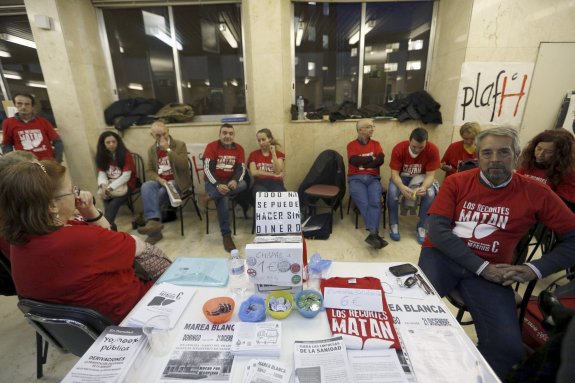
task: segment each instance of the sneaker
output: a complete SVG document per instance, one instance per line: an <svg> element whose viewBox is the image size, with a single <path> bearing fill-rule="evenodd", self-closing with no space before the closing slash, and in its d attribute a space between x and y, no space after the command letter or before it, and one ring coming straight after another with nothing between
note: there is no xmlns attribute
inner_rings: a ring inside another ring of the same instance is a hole
<svg viewBox="0 0 575 383"><path fill-rule="evenodd" d="M163 229L164 225L158 221L150 219L146 223L146 225L137 229L138 233L142 234L149 235L153 233L159 232Z"/></svg>
<svg viewBox="0 0 575 383"><path fill-rule="evenodd" d="M390 230L390 238L395 241L400 241L400 235L397 224L393 225L391 225Z"/></svg>
<svg viewBox="0 0 575 383"><path fill-rule="evenodd" d="M417 239L418 243L421 244L424 242L426 236L426 232L425 228L421 227L417 227L416 231Z"/></svg>
<svg viewBox="0 0 575 383"><path fill-rule="evenodd" d="M224 248L226 252L231 252L231 250L236 249L236 246L232 239L231 234L227 234L223 236L223 242Z"/></svg>
<svg viewBox="0 0 575 383"><path fill-rule="evenodd" d="M154 245L158 242L163 239L163 236L161 232L157 232L150 235L146 238L145 242L150 244Z"/></svg>

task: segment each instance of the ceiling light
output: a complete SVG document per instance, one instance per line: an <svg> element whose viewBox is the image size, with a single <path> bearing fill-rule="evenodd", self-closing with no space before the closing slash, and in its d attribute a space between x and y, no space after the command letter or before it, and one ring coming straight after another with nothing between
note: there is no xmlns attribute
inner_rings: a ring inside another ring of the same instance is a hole
<svg viewBox="0 0 575 383"><path fill-rule="evenodd" d="M165 31L169 30L164 16L154 14L154 13L143 11L142 12L144 23L145 34L151 36L158 38L159 40L172 47L175 45L176 49L181 51L183 49L182 45L178 42L172 39Z"/></svg>
<svg viewBox="0 0 575 383"><path fill-rule="evenodd" d="M375 22L373 19L363 26L363 33L364 37L368 33L373 29L375 25ZM349 40L349 44L352 45L356 44L359 40L360 35L360 31L357 31Z"/></svg>
<svg viewBox="0 0 575 383"><path fill-rule="evenodd" d="M129 83L128 86L129 89L134 90L143 91L143 85L139 83Z"/></svg>
<svg viewBox="0 0 575 383"><path fill-rule="evenodd" d="M5 70L4 72L3 70L4 77L7 79L18 80L22 80L22 79L21 75L17 72L13 71L9 71Z"/></svg>
<svg viewBox="0 0 575 383"><path fill-rule="evenodd" d="M173 46L173 42L170 36L169 36L164 32L160 30L156 30L153 36L157 38L166 44L170 46ZM183 48L183 47L180 43L176 41L175 43L176 45L176 49L182 52Z"/></svg>
<svg viewBox="0 0 575 383"><path fill-rule="evenodd" d="M4 57L7 58L11 57L11 54L10 53L6 51L0 50L0 57Z"/></svg>
<svg viewBox="0 0 575 383"><path fill-rule="evenodd" d="M231 47L235 49L236 48L238 48L238 44L235 38L231 32L230 31L226 23L220 23L219 25L219 29L223 36Z"/></svg>
<svg viewBox="0 0 575 383"><path fill-rule="evenodd" d="M209 87L210 86L210 82L209 79L205 79L207 80L203 80L205 81L203 82L205 86ZM191 86L188 86L189 89ZM189 85L189 82L188 83Z"/></svg>
<svg viewBox="0 0 575 383"><path fill-rule="evenodd" d="M230 81L231 85L232 85L237 87L238 85L238 81L235 79L233 79Z"/></svg>
<svg viewBox="0 0 575 383"><path fill-rule="evenodd" d="M27 47L36 49L36 45L34 41L32 41L15 36L8 34L2 33L4 34L0 34L0 39Z"/></svg>
<svg viewBox="0 0 575 383"><path fill-rule="evenodd" d="M411 70L421 70L421 61L417 60L419 61L408 61L406 64L406 70L410 71Z"/></svg>
<svg viewBox="0 0 575 383"><path fill-rule="evenodd" d="M304 82L305 86L306 85L310 82L310 78L309 77L305 77Z"/></svg>
<svg viewBox="0 0 575 383"><path fill-rule="evenodd" d="M299 21L296 35L296 46L300 46L302 41L304 31L305 27L305 23L301 21Z"/></svg>
<svg viewBox="0 0 575 383"><path fill-rule="evenodd" d="M25 84L30 87L43 88L47 88L47 87L45 83L40 81L29 81Z"/></svg>

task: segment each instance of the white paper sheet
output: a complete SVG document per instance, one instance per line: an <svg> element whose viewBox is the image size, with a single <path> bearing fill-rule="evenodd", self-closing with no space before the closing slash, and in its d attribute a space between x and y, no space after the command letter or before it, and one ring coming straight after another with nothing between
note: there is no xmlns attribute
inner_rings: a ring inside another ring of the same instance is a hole
<svg viewBox="0 0 575 383"><path fill-rule="evenodd" d="M382 350L348 350L348 358L351 365L355 383L407 383L408 381L401 365L398 359L396 350L392 349Z"/></svg>

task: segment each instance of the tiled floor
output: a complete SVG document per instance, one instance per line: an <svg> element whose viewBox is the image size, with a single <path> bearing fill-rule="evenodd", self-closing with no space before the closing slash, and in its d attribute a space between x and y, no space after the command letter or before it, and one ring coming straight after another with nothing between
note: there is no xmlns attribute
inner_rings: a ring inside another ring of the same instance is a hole
<svg viewBox="0 0 575 383"><path fill-rule="evenodd" d="M360 229L355 230L353 212L339 220L339 210L334 221L333 233L328 240L307 240L308 256L316 252L320 253L322 258L343 261L381 262L392 261L404 261L417 263L420 247L416 241L415 230L416 217L400 217L400 228L403 239L399 242L392 242L383 250L375 250L364 242L366 234L360 219ZM17 298L0 296L1 319L0 324L0 383L36 382L35 355L35 332L25 321L21 313L16 306ZM205 234L205 221L199 221L192 206L188 206L184 214L185 220L185 237L180 236L179 220L167 223L164 232L164 239L157 244L173 259L183 256L228 257L222 246L222 241L214 211L210 219L210 234ZM48 361L44 368L43 382L59 382L79 358L72 355L62 354L54 349L49 349ZM240 250L254 238L251 232L252 219L237 218L237 234L233 239ZM126 209L117 221L119 229L134 233L131 229L129 214ZM474 337L473 326L465 326L469 336ZM385 232L385 238L389 240L389 235Z"/></svg>

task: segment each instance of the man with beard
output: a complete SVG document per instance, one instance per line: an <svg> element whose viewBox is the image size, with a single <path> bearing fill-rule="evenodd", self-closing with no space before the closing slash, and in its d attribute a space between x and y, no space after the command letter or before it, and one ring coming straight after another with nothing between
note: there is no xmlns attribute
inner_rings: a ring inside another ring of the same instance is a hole
<svg viewBox="0 0 575 383"><path fill-rule="evenodd" d="M520 165L516 172L535 179L547 185L560 196L569 207L575 212L575 139L573 135L564 129L555 129L542 131L532 139L520 155Z"/></svg>
<svg viewBox="0 0 575 383"><path fill-rule="evenodd" d="M539 182L514 173L513 168L520 152L518 135L514 128L494 128L480 132L476 140L479 168L455 174L446 178L429 212L428 224L429 230L420 255L419 265L440 295L444 296L455 289L459 290L473 318L478 338L478 348L498 376L503 379L515 364L521 361L524 352L516 310L514 291L509 285L516 281L523 282L545 277L575 264L575 216L556 194ZM510 265L516 244L535 222L542 222L559 235L559 245L539 259L517 266Z"/></svg>

